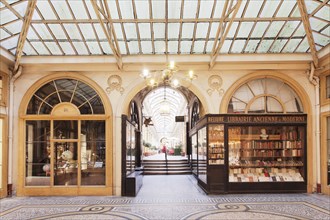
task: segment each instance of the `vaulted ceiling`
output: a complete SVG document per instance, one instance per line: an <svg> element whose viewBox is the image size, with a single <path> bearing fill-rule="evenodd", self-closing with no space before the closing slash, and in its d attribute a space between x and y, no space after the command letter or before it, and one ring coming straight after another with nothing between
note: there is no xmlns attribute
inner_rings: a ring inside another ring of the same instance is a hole
<svg viewBox="0 0 330 220"><path fill-rule="evenodd" d="M123 58L131 55L178 54L203 54L209 56L209 68L213 67L218 56L225 54L311 54L313 63L317 67L319 63L317 53L330 44L330 0L200 0L64 0L1 0L0 7L0 50L2 56L12 56L15 62L14 70L18 69L22 57L35 56L109 56L114 58L119 70L123 68Z"/></svg>

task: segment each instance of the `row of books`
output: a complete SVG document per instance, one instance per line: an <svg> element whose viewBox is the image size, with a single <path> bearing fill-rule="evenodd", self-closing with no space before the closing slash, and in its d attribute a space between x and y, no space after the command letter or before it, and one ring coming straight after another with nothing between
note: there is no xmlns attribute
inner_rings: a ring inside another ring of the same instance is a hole
<svg viewBox="0 0 330 220"><path fill-rule="evenodd" d="M215 147L211 148L209 148L209 153L223 153L224 152L224 148L218 147L217 148Z"/></svg>
<svg viewBox="0 0 330 220"><path fill-rule="evenodd" d="M302 152L304 152L300 149L288 149L284 150L263 150L251 151L247 151L241 150L241 152L240 156L243 157L282 157L291 157L302 156Z"/></svg>
<svg viewBox="0 0 330 220"><path fill-rule="evenodd" d="M209 154L209 159L223 159L224 158L224 154L222 153L218 153L216 154Z"/></svg>
<svg viewBox="0 0 330 220"><path fill-rule="evenodd" d="M298 148L302 148L302 143L300 140L286 141L260 141L255 140L251 141L233 141L229 142L229 148L232 149L287 149Z"/></svg>
<svg viewBox="0 0 330 220"><path fill-rule="evenodd" d="M229 175L229 182L303 182L304 180L304 178L299 174L293 174L295 175L287 174L282 174L278 173L280 174L269 176L270 177L263 176L251 175L247 175L241 174L236 176L234 175Z"/></svg>
<svg viewBox="0 0 330 220"><path fill-rule="evenodd" d="M224 159L218 159L216 160L212 159L214 160L209 160L209 164L211 165L224 164Z"/></svg>
<svg viewBox="0 0 330 220"><path fill-rule="evenodd" d="M281 173L291 173L289 174L300 173L298 168L278 168L272 167L264 168L258 167L260 168L239 168L229 169L229 174L263 174L264 176L268 176L272 173L276 173L274 174Z"/></svg>
<svg viewBox="0 0 330 220"><path fill-rule="evenodd" d="M292 160L294 159L287 160L283 160L280 158L279 158L276 160L253 160L255 161L247 160L239 160L236 158L229 158L229 165L235 167L233 166L238 166L242 167L246 166L249 167L253 166L254 167L258 167L262 166L267 167L272 167L276 166L280 167L285 166L285 167L290 166L303 166L303 162L299 160Z"/></svg>

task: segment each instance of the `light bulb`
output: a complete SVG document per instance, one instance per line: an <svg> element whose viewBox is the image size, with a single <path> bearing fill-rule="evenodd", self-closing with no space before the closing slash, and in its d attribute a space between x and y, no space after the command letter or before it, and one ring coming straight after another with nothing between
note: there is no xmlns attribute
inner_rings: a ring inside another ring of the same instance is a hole
<svg viewBox="0 0 330 220"><path fill-rule="evenodd" d="M175 62L174 61L170 61L169 69L170 67L170 69L174 69L175 65Z"/></svg>
<svg viewBox="0 0 330 220"><path fill-rule="evenodd" d="M149 75L149 70L148 69L144 69L143 72L143 74L142 74L144 78L147 78Z"/></svg>
<svg viewBox="0 0 330 220"><path fill-rule="evenodd" d="M188 74L190 79L193 79L194 77L194 73L191 69Z"/></svg>

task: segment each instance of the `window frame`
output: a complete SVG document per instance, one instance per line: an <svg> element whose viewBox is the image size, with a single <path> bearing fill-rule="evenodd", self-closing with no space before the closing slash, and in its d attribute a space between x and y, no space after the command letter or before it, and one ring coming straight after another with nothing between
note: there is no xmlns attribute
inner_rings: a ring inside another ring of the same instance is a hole
<svg viewBox="0 0 330 220"><path fill-rule="evenodd" d="M325 105L330 104L330 97L328 98L326 97L327 93L326 95L327 85L327 77L330 77L330 72L327 72L329 73L320 76L320 98L321 98L320 102L321 106ZM329 86L330 88L330 85Z"/></svg>

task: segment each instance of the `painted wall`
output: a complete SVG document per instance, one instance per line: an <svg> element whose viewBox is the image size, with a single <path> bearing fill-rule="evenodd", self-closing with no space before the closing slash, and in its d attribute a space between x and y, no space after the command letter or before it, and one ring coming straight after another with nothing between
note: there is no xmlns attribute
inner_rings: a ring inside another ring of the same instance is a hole
<svg viewBox="0 0 330 220"><path fill-rule="evenodd" d="M86 67L86 71L77 71L74 73L84 75L95 81L102 89L106 90L109 86L107 82L110 75L119 75L123 81L121 86L124 90L122 94L115 89L108 95L113 111L113 137L114 183L114 195L120 195L121 189L121 114L127 114L130 100L142 89L146 86L143 80L139 76L139 72L135 71L126 71L122 72L110 71L103 71L92 65ZM256 71L252 70L236 70L214 71L201 70L196 72L198 79L194 81L191 86L187 81L184 85L189 86L189 89L198 96L202 103L206 113L219 113L220 105L223 97L215 90L210 96L206 90L210 89L208 82L209 77L214 74L218 74L222 77L223 83L221 87L225 92L231 87L236 85L234 83L242 77ZM23 75L15 81L14 100L14 134L18 134L18 109L24 95L29 88L38 80L45 76L54 72L47 72L45 66L31 65L23 66ZM306 97L301 97L309 101L312 107L315 101L314 85L310 84L304 71L285 70L277 71L283 78L299 86L304 90ZM17 161L18 143L19 136L15 136L14 139L13 159L14 163L13 172L14 174L18 173ZM314 120L310 120L313 129L308 131L314 143L315 133ZM313 180L316 180L316 163L308 164L313 167ZM17 175L13 175L14 188L17 182ZM75 70L68 65L66 68L69 71ZM311 108L311 116L315 117L313 108ZM317 184L313 181L313 188ZM314 150L314 146L310 148Z"/></svg>

